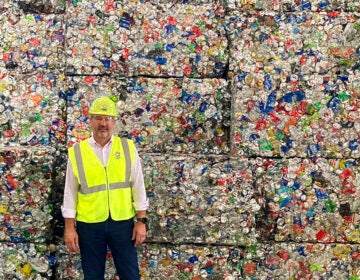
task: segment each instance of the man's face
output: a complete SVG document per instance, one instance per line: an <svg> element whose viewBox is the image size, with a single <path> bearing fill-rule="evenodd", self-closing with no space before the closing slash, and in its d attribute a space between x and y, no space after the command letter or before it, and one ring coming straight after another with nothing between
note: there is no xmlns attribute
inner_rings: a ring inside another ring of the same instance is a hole
<svg viewBox="0 0 360 280"><path fill-rule="evenodd" d="M93 131L93 135L96 141L103 142L107 142L111 137L113 133L115 125L116 122L114 117L103 115L92 115L90 118L90 125Z"/></svg>

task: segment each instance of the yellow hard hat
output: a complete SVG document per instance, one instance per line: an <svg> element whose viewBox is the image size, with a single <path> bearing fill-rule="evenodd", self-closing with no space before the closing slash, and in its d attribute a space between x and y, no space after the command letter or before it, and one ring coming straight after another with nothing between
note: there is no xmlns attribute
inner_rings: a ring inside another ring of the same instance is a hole
<svg viewBox="0 0 360 280"><path fill-rule="evenodd" d="M94 100L90 108L89 113L92 115L101 115L112 116L116 117L117 115L116 106L114 101L112 100L107 96L103 96Z"/></svg>

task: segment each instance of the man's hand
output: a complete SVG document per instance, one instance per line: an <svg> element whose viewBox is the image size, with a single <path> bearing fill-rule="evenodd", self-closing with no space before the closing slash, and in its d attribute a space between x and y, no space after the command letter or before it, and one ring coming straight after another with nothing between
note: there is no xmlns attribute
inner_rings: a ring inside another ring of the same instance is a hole
<svg viewBox="0 0 360 280"><path fill-rule="evenodd" d="M75 228L75 223L74 219L69 218L65 218L65 222L64 241L66 246L69 252L74 252L78 253L79 251L79 242L78 235Z"/></svg>
<svg viewBox="0 0 360 280"><path fill-rule="evenodd" d="M78 235L75 229L66 229L64 235L64 240L67 248L69 252L74 252L78 253L79 251Z"/></svg>
<svg viewBox="0 0 360 280"><path fill-rule="evenodd" d="M135 247L137 247L143 243L145 241L146 237L146 225L143 223L138 221L138 222L135 223L133 231L132 240L135 240Z"/></svg>

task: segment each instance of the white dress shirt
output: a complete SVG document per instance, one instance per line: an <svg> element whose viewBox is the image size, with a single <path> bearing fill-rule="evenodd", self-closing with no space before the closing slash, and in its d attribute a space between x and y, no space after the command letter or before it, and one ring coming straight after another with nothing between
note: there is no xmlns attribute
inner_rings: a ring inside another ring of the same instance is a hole
<svg viewBox="0 0 360 280"><path fill-rule="evenodd" d="M141 163L141 160L135 147L135 154L133 167L131 171L131 177L130 177L132 188L133 207L137 211L143 210L147 210L149 203L146 194ZM73 173L72 165L70 159L68 159L67 166L64 192L63 203L61 207L62 215L65 218L76 218L76 214L77 194L79 185L77 180ZM87 140L95 153L104 166L106 166L112 146L113 138L103 147L96 143L95 139L91 137Z"/></svg>

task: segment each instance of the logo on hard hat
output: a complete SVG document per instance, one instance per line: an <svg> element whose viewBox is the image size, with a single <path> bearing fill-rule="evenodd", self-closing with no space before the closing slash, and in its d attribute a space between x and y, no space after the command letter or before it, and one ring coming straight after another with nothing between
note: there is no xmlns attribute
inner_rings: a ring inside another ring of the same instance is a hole
<svg viewBox="0 0 360 280"><path fill-rule="evenodd" d="M100 109L100 110L105 111L109 110L108 109L108 106L106 104L102 104L101 108Z"/></svg>

